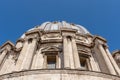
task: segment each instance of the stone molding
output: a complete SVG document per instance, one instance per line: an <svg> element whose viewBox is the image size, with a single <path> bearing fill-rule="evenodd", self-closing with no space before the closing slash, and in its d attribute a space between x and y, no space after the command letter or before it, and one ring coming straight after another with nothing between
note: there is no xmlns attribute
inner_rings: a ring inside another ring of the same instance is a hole
<svg viewBox="0 0 120 80"><path fill-rule="evenodd" d="M10 41L8 41L4 43L0 48L1 49L5 47L6 45L10 45L11 47L15 47L15 45Z"/></svg>
<svg viewBox="0 0 120 80"><path fill-rule="evenodd" d="M41 43L60 43L58 42L62 43L62 39L51 39L49 40L41 40Z"/></svg>
<svg viewBox="0 0 120 80"><path fill-rule="evenodd" d="M93 37L93 41L94 43L96 39L98 39L106 43L108 41L106 39L100 36L96 35Z"/></svg>
<svg viewBox="0 0 120 80"><path fill-rule="evenodd" d="M61 32L72 32L76 33L77 31L77 29L73 29L67 28L61 28Z"/></svg>
<svg viewBox="0 0 120 80"><path fill-rule="evenodd" d="M120 55L120 50L116 50L112 52L112 56L114 57L116 53L117 55L119 53Z"/></svg>
<svg viewBox="0 0 120 80"><path fill-rule="evenodd" d="M33 34L38 33L39 36L41 36L41 34L39 30L40 29L34 29L36 30L32 30L25 33L25 35L29 35Z"/></svg>
<svg viewBox="0 0 120 80"><path fill-rule="evenodd" d="M60 52L62 50L58 47L54 46L48 46L44 48L40 51L43 53L46 52Z"/></svg>
<svg viewBox="0 0 120 80"><path fill-rule="evenodd" d="M24 42L26 40L22 38L19 38L16 42L16 43L19 42Z"/></svg>
<svg viewBox="0 0 120 80"><path fill-rule="evenodd" d="M84 75L93 76L106 78L114 80L120 80L120 76L109 74L95 71L91 71L76 69L36 69L32 70L25 70L17 72L18 71L6 74L0 75L0 80L10 78L18 77L30 75L45 74L49 74L47 73L52 74L64 74L79 75Z"/></svg>
<svg viewBox="0 0 120 80"><path fill-rule="evenodd" d="M82 42L76 41L76 44L84 46L89 48L92 47L92 44L87 44Z"/></svg>

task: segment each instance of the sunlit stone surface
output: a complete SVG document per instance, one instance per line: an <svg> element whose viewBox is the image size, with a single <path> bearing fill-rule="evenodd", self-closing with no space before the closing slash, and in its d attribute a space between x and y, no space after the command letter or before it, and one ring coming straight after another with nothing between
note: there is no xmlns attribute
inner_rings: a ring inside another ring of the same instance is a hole
<svg viewBox="0 0 120 80"><path fill-rule="evenodd" d="M8 41L1 46L0 49L0 80L120 80L120 52L118 51L114 52L112 56L107 46L106 40L100 36L93 35L85 28L83 26L71 23L68 23L64 21L60 22L46 22L31 29L30 29L21 36L16 42L16 44L11 43L13 42Z"/></svg>

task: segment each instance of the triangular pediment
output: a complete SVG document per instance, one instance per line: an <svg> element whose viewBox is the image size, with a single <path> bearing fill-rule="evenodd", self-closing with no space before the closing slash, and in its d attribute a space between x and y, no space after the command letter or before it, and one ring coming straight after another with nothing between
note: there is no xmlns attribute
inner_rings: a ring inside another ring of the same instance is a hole
<svg viewBox="0 0 120 80"><path fill-rule="evenodd" d="M58 47L54 46L49 46L44 48L43 47L42 52L51 51L60 51L60 49Z"/></svg>
<svg viewBox="0 0 120 80"><path fill-rule="evenodd" d="M10 41L8 41L4 43L0 48L1 49L7 46L15 47L15 45Z"/></svg>

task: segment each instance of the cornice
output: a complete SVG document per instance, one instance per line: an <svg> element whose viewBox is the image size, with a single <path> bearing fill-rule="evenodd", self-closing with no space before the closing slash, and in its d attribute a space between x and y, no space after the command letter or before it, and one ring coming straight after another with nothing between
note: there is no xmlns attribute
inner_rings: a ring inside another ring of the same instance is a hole
<svg viewBox="0 0 120 80"><path fill-rule="evenodd" d="M89 33L86 34L76 33L76 36L88 37L94 38L93 37L93 35Z"/></svg>
<svg viewBox="0 0 120 80"><path fill-rule="evenodd" d="M77 33L77 29L65 28L61 28L61 32L70 32Z"/></svg>
<svg viewBox="0 0 120 80"><path fill-rule="evenodd" d="M26 40L22 38L19 38L16 42L16 43L19 42L24 42Z"/></svg>
<svg viewBox="0 0 120 80"><path fill-rule="evenodd" d="M96 35L93 37L93 41L94 43L96 39L98 39L106 43L108 41L106 39L100 36Z"/></svg>
<svg viewBox="0 0 120 80"><path fill-rule="evenodd" d="M93 46L90 44L85 43L76 41L76 44L84 46L89 48Z"/></svg>
<svg viewBox="0 0 120 80"><path fill-rule="evenodd" d="M39 29L35 29L30 31L29 31L25 33L25 35L29 35L33 34L38 33L39 36L41 36L41 33Z"/></svg>
<svg viewBox="0 0 120 80"><path fill-rule="evenodd" d="M62 41L62 39L51 39L47 40L41 40L41 43L61 43Z"/></svg>
<svg viewBox="0 0 120 80"><path fill-rule="evenodd" d="M85 36L90 37L94 38L93 37L93 35L89 33L85 34Z"/></svg>
<svg viewBox="0 0 120 80"><path fill-rule="evenodd" d="M16 46L10 41L8 41L4 43L0 48L1 49L7 45L11 45L9 46L14 47Z"/></svg>
<svg viewBox="0 0 120 80"><path fill-rule="evenodd" d="M118 53L120 54L120 50L116 50L112 52L112 56L116 56L114 55Z"/></svg>
<svg viewBox="0 0 120 80"><path fill-rule="evenodd" d="M62 31L58 30L53 30L51 31L42 31L43 34L55 33L60 33Z"/></svg>

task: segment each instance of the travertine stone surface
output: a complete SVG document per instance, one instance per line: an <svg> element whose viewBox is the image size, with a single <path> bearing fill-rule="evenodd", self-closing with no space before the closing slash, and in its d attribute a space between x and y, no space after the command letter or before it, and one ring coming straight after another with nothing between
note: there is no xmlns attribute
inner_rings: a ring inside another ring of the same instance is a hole
<svg viewBox="0 0 120 80"><path fill-rule="evenodd" d="M102 54L108 68L111 74L117 75L116 74L116 73L108 57L102 45L100 44L98 47L100 50Z"/></svg>
<svg viewBox="0 0 120 80"><path fill-rule="evenodd" d="M35 80L40 80L38 79L45 80L120 80L120 77L119 76L109 75L111 74L106 74L95 72L86 71L72 70L31 70L33 71L28 71L18 72L20 73L16 72L15 72L11 74L2 75L0 76L0 80L32 80L30 79Z"/></svg>
<svg viewBox="0 0 120 80"><path fill-rule="evenodd" d="M8 41L0 47L0 80L120 80L120 52L117 52L113 54L113 58L109 51L108 47L106 47L107 43L105 39L100 36L96 36L89 33L89 31L82 26L68 23L64 21L62 22L46 22L41 25L36 27L29 30L20 37L17 41L15 45L12 42Z"/></svg>

